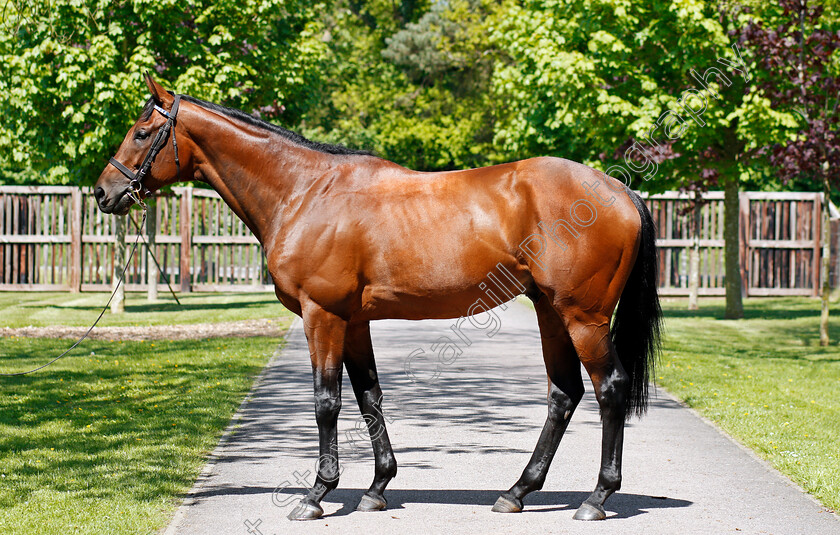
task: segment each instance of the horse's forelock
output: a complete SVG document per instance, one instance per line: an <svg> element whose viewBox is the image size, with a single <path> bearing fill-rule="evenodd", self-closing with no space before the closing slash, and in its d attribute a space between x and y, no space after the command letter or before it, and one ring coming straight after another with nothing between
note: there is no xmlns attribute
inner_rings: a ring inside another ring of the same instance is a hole
<svg viewBox="0 0 840 535"><path fill-rule="evenodd" d="M155 103L153 98L150 97L146 102L142 111L141 116L139 120L142 121L148 120L153 112Z"/></svg>

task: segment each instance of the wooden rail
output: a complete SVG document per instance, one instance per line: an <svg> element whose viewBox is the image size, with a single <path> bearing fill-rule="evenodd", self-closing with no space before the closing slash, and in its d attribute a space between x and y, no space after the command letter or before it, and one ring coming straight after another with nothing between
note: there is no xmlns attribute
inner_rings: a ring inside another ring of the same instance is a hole
<svg viewBox="0 0 840 535"><path fill-rule="evenodd" d="M90 189L65 186L0 186L0 290L108 291L113 283L115 238L113 216L102 214L97 208ZM154 217L154 251L173 286L183 291L267 291L273 289L262 250L257 240L214 191L182 186L152 202L149 217ZM742 276L747 295L815 295L819 292L820 224L821 194L802 192L745 192L740 198ZM645 197L658 228L657 244L660 249L660 288L663 295L686 295L688 291L688 252L694 241L687 209L690 198L685 194L673 192ZM724 295L723 192L710 192L703 196L699 242L701 256L700 295ZM164 284L143 250L137 252L127 272L127 290L145 290L150 280ZM128 223L126 243L135 242L135 227ZM832 281L840 279L840 264L834 260ZM135 209L130 215L139 226L141 216ZM840 244L840 230L833 230L833 241Z"/></svg>
<svg viewBox="0 0 840 535"><path fill-rule="evenodd" d="M102 291L110 289L113 281L115 240L113 216L102 214L97 208L90 189L65 186L0 186L0 290L61 291ZM161 196L151 203L149 217L155 217L154 252L174 287L183 291L266 291L273 290L259 243L214 191L185 187ZM139 249L127 271L127 289L131 291L147 289L150 278L163 288L164 281L143 250ZM125 243L130 244L137 238L135 227L128 223ZM138 226L142 220L138 211L132 211L130 216Z"/></svg>
<svg viewBox="0 0 840 535"><path fill-rule="evenodd" d="M820 229L822 194L807 192L743 192L740 196L739 224L741 229L740 252L742 277L746 294L752 296L817 295L819 291L821 243ZM658 235L657 244L660 250L660 290L663 295L688 295L689 251L694 241L689 210L691 198L687 193L670 192L645 197L657 225ZM723 192L709 192L703 196L699 242L701 259L699 295L725 295L725 285Z"/></svg>

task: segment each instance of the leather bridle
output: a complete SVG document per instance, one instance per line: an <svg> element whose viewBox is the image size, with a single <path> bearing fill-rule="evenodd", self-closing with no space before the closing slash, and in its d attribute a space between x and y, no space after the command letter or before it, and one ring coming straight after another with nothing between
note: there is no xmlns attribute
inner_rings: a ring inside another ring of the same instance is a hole
<svg viewBox="0 0 840 535"><path fill-rule="evenodd" d="M134 172L112 157L108 161L130 180L128 193L136 203L143 205L141 195L148 196L150 192L143 184L143 179L147 176L153 162L158 154L166 144L168 136L171 130L177 174L180 175L180 164L178 156L178 151L174 128L179 107L181 95L176 95L170 112L157 105L153 108L167 118L166 122L158 131L148 152L138 170Z"/></svg>

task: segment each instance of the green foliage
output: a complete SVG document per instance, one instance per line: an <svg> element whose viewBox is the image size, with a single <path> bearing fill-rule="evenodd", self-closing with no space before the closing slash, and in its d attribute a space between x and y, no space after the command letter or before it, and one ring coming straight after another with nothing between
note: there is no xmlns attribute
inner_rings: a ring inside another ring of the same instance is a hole
<svg viewBox="0 0 840 535"><path fill-rule="evenodd" d="M705 0L527 0L368 0L328 0L312 6L300 0L196 0L187 2L138 0L0 0L10 2L0 27L0 87L8 97L0 103L0 182L93 182L147 96L138 74L149 68L171 89L254 113L319 140L366 148L408 167L426 170L472 167L550 154L574 159L605 170L622 160L635 139L641 142L665 111L684 114L679 106L684 90L703 88L689 73L719 67L732 84L712 83L706 94L701 124L690 120L674 139L665 139L660 126L654 138L662 144L655 179L644 181L640 172L633 173L633 187L657 191L701 183L706 187L727 176L739 176L749 188L780 187L764 161L745 157L753 150L789 137L797 117L775 108L753 86L760 73L750 50L741 50L753 76L751 83L717 60L738 61L731 37L751 18L776 23L784 14L772 3L750 0L734 3Z"/></svg>
<svg viewBox="0 0 840 535"><path fill-rule="evenodd" d="M604 169L623 160L624 152L634 139L641 140L665 111L678 112L683 90L701 87L688 73L693 68L701 74L711 67L723 68L732 85L711 84L719 99L707 96L702 125L691 122L676 140L669 140L654 182L635 179L633 186L662 191L727 172L766 178L761 165L737 158L741 153L783 133L790 116L770 110L767 103L753 95L743 77L719 65L718 58L737 60L727 33L740 22L722 17L716 2L571 0L502 1L456 0L434 3L417 21L388 32L380 10L374 24L363 24L351 9L346 16L329 17L326 23L332 33L330 77L332 88L322 94L323 104L305 116L306 133L336 141L364 145L401 164L427 170L473 166L543 155L563 156Z"/></svg>
<svg viewBox="0 0 840 535"><path fill-rule="evenodd" d="M47 183L92 184L148 96L139 74L149 69L170 89L250 111L268 106L267 113L277 115L281 102L289 121L296 122L311 100L309 85L316 84L320 73L316 66L325 52L320 23L316 15L323 7L298 0L128 0L7 0L0 25L0 90L5 97L0 102L0 169L38 174Z"/></svg>
<svg viewBox="0 0 840 535"><path fill-rule="evenodd" d="M494 161L487 147L492 139L492 107L487 89L491 64L482 46L482 18L488 13L490 2L464 1L435 4L414 22L407 20L395 25L395 16L387 9L366 12L368 19L350 10L336 9L326 22L332 37L330 61L326 66L329 85L323 88L323 104L313 108L304 120L304 132L316 138L370 148L382 156L407 166L420 169L441 169L471 167Z"/></svg>
<svg viewBox="0 0 840 535"><path fill-rule="evenodd" d="M669 140L660 127L651 138L668 147L655 178L646 183L636 179L633 186L656 190L672 189L680 183L673 178L697 178L705 162L697 155L724 144L727 130L732 129L732 114L741 104L745 85L739 76L726 72L733 85L728 89L712 85L721 98L693 99L692 106L705 107L699 121L692 121L679 106L684 91L699 87L689 73L692 68L702 74L708 67L721 67L716 59L733 55L714 3L662 0L647 2L584 0L548 0L512 7L491 34L508 61L494 74L494 92L510 104L505 118L497 130L497 140L520 156L542 153L568 157L604 169L623 160L624 152L634 139L649 147L656 147L649 141L643 141L658 119L669 110L688 120Z"/></svg>
<svg viewBox="0 0 840 535"><path fill-rule="evenodd" d="M840 184L840 141L837 134L840 118L837 109L840 90L840 35L837 31L836 13L823 11L825 5L794 0L781 0L770 16L748 21L740 30L740 39L749 45L755 62L759 65L756 83L759 94L771 112L790 116L792 120L786 124L784 132L765 141L757 152L767 157L784 182L798 181L824 187L825 193L830 193L832 184Z"/></svg>

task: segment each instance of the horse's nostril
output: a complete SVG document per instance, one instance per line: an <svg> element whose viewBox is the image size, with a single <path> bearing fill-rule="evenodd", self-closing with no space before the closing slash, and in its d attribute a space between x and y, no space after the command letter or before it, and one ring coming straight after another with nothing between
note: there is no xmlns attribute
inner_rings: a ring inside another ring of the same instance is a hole
<svg viewBox="0 0 840 535"><path fill-rule="evenodd" d="M97 186L94 191L94 195L97 201L101 201L105 195L105 193L104 189L100 186Z"/></svg>

